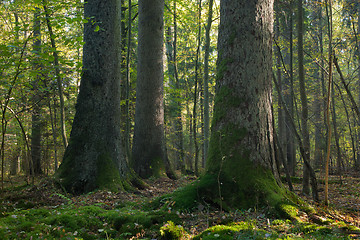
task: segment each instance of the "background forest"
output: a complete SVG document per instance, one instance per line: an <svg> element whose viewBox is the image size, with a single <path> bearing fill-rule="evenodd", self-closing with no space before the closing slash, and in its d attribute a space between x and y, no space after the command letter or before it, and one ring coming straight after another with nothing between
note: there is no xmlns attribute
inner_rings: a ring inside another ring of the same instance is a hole
<svg viewBox="0 0 360 240"><path fill-rule="evenodd" d="M301 192L309 196L314 172L319 179L324 178L328 165L330 174L341 180L344 175L360 171L360 3L356 0L334 0L331 5L326 1L276 0L274 6L273 65L273 90L272 103L275 125L278 166L292 189L290 180L301 179ZM0 2L0 46L1 172L1 189L18 176L25 176L28 184L45 175L52 176L61 164L70 135L82 73L83 25L88 22L95 26L95 31L102 31L92 18L84 18L83 1L51 0L15 0ZM166 150L170 163L179 174L200 176L205 169L209 144L209 137L216 87L217 41L219 21L219 0L166 0L164 15L164 82L165 136ZM130 159L134 133L138 54L138 4L136 0L121 0L121 120L122 142L126 160ZM307 171L304 162L309 161L312 171Z"/></svg>
<svg viewBox="0 0 360 240"><path fill-rule="evenodd" d="M331 127L330 172L340 174L344 171L358 170L360 164L358 123L360 115L357 106L360 102L358 87L359 75L359 47L358 32L360 27L359 6L358 1L334 1L331 19L323 1L308 1L304 3L303 26L299 33L296 2L288 1L275 1L274 65L273 70L281 95L274 87L273 105L280 145L286 155L290 172L293 176L303 167L295 139L289 127L289 116L285 112L281 99L282 97L301 135L310 148L311 163L316 170L323 170L327 144L327 128ZM2 179L21 173L28 175L51 174L59 167L70 132L81 75L83 36L82 29L83 23L92 20L83 18L82 1L18 1L2 1L1 8L1 126L1 165ZM205 165L204 147L209 135L208 119L212 113L215 80L217 29L219 17L219 2L213 2L212 24L209 33L209 56L205 59L205 48L209 9L209 1L167 1L165 12L165 25L166 35L164 45L167 53L164 57L165 75L165 100L166 144L169 158L177 168L199 173ZM137 2L123 1L122 14L122 129L126 153L130 154L134 122L137 52ZM326 123L326 115L329 51L329 39L331 39L336 65L333 70L333 80L331 95L330 126ZM300 34L303 39L303 71L299 67L299 39ZM306 123L300 122L305 110L307 113Z"/></svg>

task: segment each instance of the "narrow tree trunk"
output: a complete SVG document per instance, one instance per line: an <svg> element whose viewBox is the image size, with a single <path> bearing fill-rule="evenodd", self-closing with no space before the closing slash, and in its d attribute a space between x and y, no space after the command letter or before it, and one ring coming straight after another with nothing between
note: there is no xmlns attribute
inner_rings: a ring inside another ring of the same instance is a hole
<svg viewBox="0 0 360 240"><path fill-rule="evenodd" d="M311 166L309 159L307 159L308 155L306 153L303 141L302 140L299 133L297 131L294 119L289 117L290 121L290 127L292 131L298 142L300 150L300 153L303 159L305 167L309 168L309 173L311 182L313 199L318 202L319 200L317 182L316 176L315 172ZM275 87L279 95L281 95L275 76L273 76L274 82ZM290 116L290 112L287 108L287 107L284 107L285 114L289 116ZM281 98L281 103L285 106L285 100Z"/></svg>
<svg viewBox="0 0 360 240"><path fill-rule="evenodd" d="M43 6L46 16L46 21L52 48L54 60L55 71L55 75L57 83L58 91L60 102L60 118L61 130L61 134L63 141L64 148L66 148L68 143L67 140L66 134L65 119L65 106L63 92L62 80L60 74L60 69L58 53L56 49L57 49L55 41L55 36L53 32L50 20L50 13L48 12L47 5L47 1L43 0Z"/></svg>
<svg viewBox="0 0 360 240"><path fill-rule="evenodd" d="M124 138L125 144L124 142L126 157L126 159L129 160L131 159L130 132L131 125L130 112L130 82L131 78L130 73L131 66L130 65L131 52L132 48L131 49L132 39L132 0L128 0L128 30L127 43L126 64L126 70L125 91L125 131Z"/></svg>
<svg viewBox="0 0 360 240"><path fill-rule="evenodd" d="M335 107L336 102L335 100L334 93L335 95L334 88L334 82L332 85L332 119L335 142L336 149L337 155L337 173L340 178L340 182L341 180L341 172L342 174L341 167L342 158L341 155L341 151L339 141L339 136L337 128L337 121Z"/></svg>
<svg viewBox="0 0 360 240"><path fill-rule="evenodd" d="M199 0L198 7L198 28L197 45L197 49L195 63L195 75L194 92L194 96L193 117L193 135L194 139L195 157L194 161L195 163L195 175L199 177L199 170L198 166L199 158L199 150L197 136L197 103L198 87L199 69L199 65L201 38L201 20L202 0Z"/></svg>
<svg viewBox="0 0 360 240"><path fill-rule="evenodd" d="M180 167L182 171L185 171L185 159L184 146L183 127L182 106L181 101L177 101L176 111L175 128L175 129L177 140L178 158L180 163ZM174 41L173 48L174 54L173 52L174 60L174 68L175 86L177 90L179 99L181 98L180 91L179 93L180 87L180 82L178 74L177 61L177 29L176 16L174 16ZM176 6L176 1L174 1L174 5Z"/></svg>
<svg viewBox="0 0 360 240"><path fill-rule="evenodd" d="M52 132L53 139L54 155L54 170L56 171L58 168L57 148L57 144L56 123L55 118L56 120L56 110L54 107L54 113L53 113L51 104L50 99L48 103L50 117Z"/></svg>
<svg viewBox="0 0 360 240"><path fill-rule="evenodd" d="M212 22L213 8L213 0L209 0L208 3L208 10L207 23L205 29L205 36L204 57L204 149L204 157L205 165L206 167L206 163L208 154L209 140L210 124L209 103L210 105L209 98L209 66L210 44L210 34Z"/></svg>
<svg viewBox="0 0 360 240"><path fill-rule="evenodd" d="M327 148L327 153L325 165L325 189L324 193L325 197L324 202L325 200L325 205L329 205L328 196L328 189L329 191L328 184L329 170L330 158L331 134L330 115L330 111L331 95L332 89L333 59L332 38L332 7L331 0L329 0L327 6L326 4L326 9L328 21L328 25L329 47L329 58L328 85L327 106L326 111L327 127L328 131Z"/></svg>
<svg viewBox="0 0 360 240"><path fill-rule="evenodd" d="M355 139L353 130L350 118L350 114L349 113L348 108L343 95L339 86L335 83L334 83L337 88L339 93L340 93L341 98L344 108L346 115L346 117L350 134L351 140L352 151L353 159L352 158L354 165L356 162L356 142L355 144L356 140Z"/></svg>
<svg viewBox="0 0 360 240"><path fill-rule="evenodd" d="M289 65L289 76L287 76L284 82L285 90L284 94L285 100L286 105L289 110L290 115L285 114L285 120L287 129L286 133L287 145L286 153L288 164L289 171L292 176L295 176L296 162L295 143L295 139L290 126L290 121L294 120L294 99L293 68L293 10L290 6L288 31L289 39L289 53L286 58Z"/></svg>
<svg viewBox="0 0 360 240"><path fill-rule="evenodd" d="M13 152L13 154L11 156L10 169L9 173L11 176L15 176L19 173L20 163L19 161L21 152L19 145L18 145Z"/></svg>
<svg viewBox="0 0 360 240"><path fill-rule="evenodd" d="M40 20L40 9L36 7L34 15L34 31L33 35L35 40L33 44L33 51L35 54L34 70L36 73L35 79L33 79L32 84L33 97L32 100L33 107L32 112L31 142L31 160L32 158L30 169L33 169L33 173L36 175L42 174L41 163L41 137L42 133L41 112L41 98L39 89L41 82L40 73L41 65L40 61L41 45ZM30 175L32 172L30 170Z"/></svg>
<svg viewBox="0 0 360 240"><path fill-rule="evenodd" d="M322 132L323 130L323 124L324 120L321 118L322 114L321 115L323 103L322 94L322 84L324 75L322 67L317 66L315 74L316 74L316 78L317 84L314 103L315 115L315 143L314 160L315 168L320 169L322 165L323 159L324 140ZM318 23L317 29L318 35L317 47L322 54L323 39L322 34L322 7L320 4L318 7L318 16L317 25ZM322 55L321 58L322 60Z"/></svg>
<svg viewBox="0 0 360 240"><path fill-rule="evenodd" d="M283 105L279 103L281 102L280 97L281 97L279 94L278 99L278 131L277 129L278 136L277 141L278 139L278 147L282 153L282 149L286 149L286 140L285 135L286 137L285 116L283 110ZM280 47L275 47L276 64L277 74L277 81L279 85L280 91L281 92L283 92L282 76L281 61L282 56L281 55L281 51ZM279 42L280 38L280 15L279 10L277 15L276 13L275 28L275 37L277 42ZM284 156L279 153L279 154L282 158Z"/></svg>
<svg viewBox="0 0 360 240"><path fill-rule="evenodd" d="M166 41L167 45L168 67L169 74L170 78L170 86L172 89L170 93L170 98L169 109L173 131L174 141L175 157L176 157L175 161L178 168L180 168L182 173L185 173L185 160L183 134L182 111L181 97L181 93L180 84L177 67L177 24L176 5L176 1L174 1L173 9L173 32L170 27L167 30L167 36Z"/></svg>
<svg viewBox="0 0 360 240"><path fill-rule="evenodd" d="M357 139L358 137L357 146L357 158L355 164L354 163L355 170L360 170L360 131L358 131L358 134ZM360 34L360 4L358 4L358 13L357 30L358 28L357 34ZM358 50L357 52L358 66L360 66L360 41L358 41L357 44L358 44L357 49ZM357 84L359 88L359 92L360 90L360 67L358 70L358 82ZM360 126L360 114L358 114L358 119L358 123ZM360 105L360 93L358 99L359 107ZM360 112L360 108L356 108L357 112L358 113Z"/></svg>
<svg viewBox="0 0 360 240"><path fill-rule="evenodd" d="M298 57L299 75L300 95L302 108L301 111L301 130L303 136L304 146L304 151L307 156L306 158L310 160L310 139L308 127L308 107L306 91L305 82L304 58L303 47L303 32L304 34L303 25L304 20L303 17L303 7L302 0L298 0ZM309 177L310 177L309 173L309 169L305 165L303 168L303 187L302 192L308 195L310 192Z"/></svg>

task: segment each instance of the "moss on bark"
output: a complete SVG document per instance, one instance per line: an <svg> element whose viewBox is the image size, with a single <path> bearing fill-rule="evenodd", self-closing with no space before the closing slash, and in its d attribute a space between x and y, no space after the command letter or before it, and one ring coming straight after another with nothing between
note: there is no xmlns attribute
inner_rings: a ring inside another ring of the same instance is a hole
<svg viewBox="0 0 360 240"><path fill-rule="evenodd" d="M81 156L79 153L82 141L77 143L79 144L71 143L73 147L67 149L63 161L55 175L55 176L63 187L69 192L75 194L80 194L90 192L99 189L106 189L114 192L131 190L135 187L140 188L144 187L144 183L138 178L134 172L128 169L122 174L118 166L110 156L105 147L102 151L99 147L100 143L96 148L98 154L83 153ZM72 139L73 142L76 139Z"/></svg>

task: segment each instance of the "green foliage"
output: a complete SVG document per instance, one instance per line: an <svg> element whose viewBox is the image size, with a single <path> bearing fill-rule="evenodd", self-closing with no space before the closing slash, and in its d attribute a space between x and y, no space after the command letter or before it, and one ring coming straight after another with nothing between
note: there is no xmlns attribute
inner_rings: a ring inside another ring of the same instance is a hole
<svg viewBox="0 0 360 240"><path fill-rule="evenodd" d="M183 237L187 234L186 232L182 226L176 225L171 221L168 221L165 225L160 228L160 231L161 239L166 240L180 240L185 238Z"/></svg>

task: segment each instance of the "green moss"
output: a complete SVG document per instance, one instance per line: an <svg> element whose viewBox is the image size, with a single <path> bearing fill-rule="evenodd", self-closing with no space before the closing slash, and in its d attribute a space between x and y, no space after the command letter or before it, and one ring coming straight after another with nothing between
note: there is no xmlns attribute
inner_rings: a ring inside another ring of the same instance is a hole
<svg viewBox="0 0 360 240"><path fill-rule="evenodd" d="M106 154L100 154L97 160L97 173L96 182L97 188L102 189L107 189L114 192L118 192L120 190L124 190L124 189L118 168L111 158L111 157Z"/></svg>
<svg viewBox="0 0 360 240"><path fill-rule="evenodd" d="M153 177L158 178L166 176L165 168L164 166L164 162L162 158L157 157L152 159L150 167L152 174L151 176L147 176L149 177Z"/></svg>
<svg viewBox="0 0 360 240"><path fill-rule="evenodd" d="M241 97L233 95L233 90L226 86L222 86L218 91L216 94L215 98L215 102L214 106L215 106L213 117L213 125L218 122L222 120L226 115L227 111L230 107L237 107L245 101Z"/></svg>
<svg viewBox="0 0 360 240"><path fill-rule="evenodd" d="M160 228L161 239L166 240L178 240L185 239L185 236L187 236L187 234L183 227L178 225L175 225L172 221L168 221L165 225Z"/></svg>
<svg viewBox="0 0 360 240"><path fill-rule="evenodd" d="M347 231L351 231L360 232L360 228L356 227L356 226L344 223L343 221L339 221L339 222L334 223L335 226L341 229L346 232Z"/></svg>
<svg viewBox="0 0 360 240"><path fill-rule="evenodd" d="M100 153L96 160L95 165L93 176L89 176L82 173L82 169L78 166L76 162L73 162L73 156L77 150L67 150L65 154L63 162L58 170L55 175L55 177L59 182L61 186L63 186L64 190L68 191L72 193L79 194L89 192L98 189L103 189L109 190L115 192L132 190L133 188L131 182L134 178L131 171L125 176L120 176L119 169L117 165L106 151L100 147L100 143L97 150ZM85 179L78 178L83 175ZM93 165L90 162L89 165Z"/></svg>
<svg viewBox="0 0 360 240"><path fill-rule="evenodd" d="M311 234L315 233L321 235L325 235L330 234L332 233L332 229L326 226L316 225L318 224L303 223L299 223L298 226L297 224L293 230L295 232L299 232L310 235Z"/></svg>
<svg viewBox="0 0 360 240"><path fill-rule="evenodd" d="M153 230L158 231L161 225L167 221L171 221L179 223L180 219L178 215L174 213L170 213L165 211L156 211L146 212L137 210L125 209L118 211L113 211L108 213L102 216L108 221L115 230L122 233L127 232L132 234L130 235L135 235L143 230L151 231Z"/></svg>
<svg viewBox="0 0 360 240"><path fill-rule="evenodd" d="M32 202L24 199L21 199L17 202L16 207L16 208L21 209L29 209L34 207L36 205Z"/></svg>
<svg viewBox="0 0 360 240"><path fill-rule="evenodd" d="M194 240L217 240L221 239L221 240L244 239L264 239L265 237L266 231L260 230L255 230L255 226L253 223L249 222L238 222L228 225L217 225L209 228L200 234L195 237L194 236Z"/></svg>
<svg viewBox="0 0 360 240"><path fill-rule="evenodd" d="M224 77L224 73L226 72L228 68L228 64L232 62L234 60L230 59L223 59L217 62L217 72L216 79L217 81L223 78ZM219 56L222 56L221 55L219 52ZM219 57L219 58L220 60L221 58Z"/></svg>
<svg viewBox="0 0 360 240"><path fill-rule="evenodd" d="M224 125L222 132L213 132L210 144L210 148L207 173L197 181L185 187L178 190L162 199L155 201L154 206L165 201L162 205L171 204L177 209L187 210L191 210L195 208L200 204L205 204L209 203L227 210L234 209L247 209L251 207L258 207L269 206L274 207L278 204L284 202L287 194L286 190L278 185L270 170L266 169L261 166L255 166L249 159L250 152L245 148L239 145L243 139L247 134L247 129L239 127L233 124Z"/></svg>
<svg viewBox="0 0 360 240"><path fill-rule="evenodd" d="M211 197L217 199L218 204L231 207L240 208L246 208L258 205L274 205L282 200L285 190L278 186L271 171L259 166L254 165L250 160L250 151L240 144L244 137L248 134L247 129L230 123L222 127L222 131L213 132L211 136L208 165L208 173L213 175L216 181L213 192L217 193Z"/></svg>
<svg viewBox="0 0 360 240"><path fill-rule="evenodd" d="M295 220L299 220L298 214L299 212L299 207L292 204L286 203L281 203L276 206L277 207L277 211L280 215L282 217L288 219Z"/></svg>

